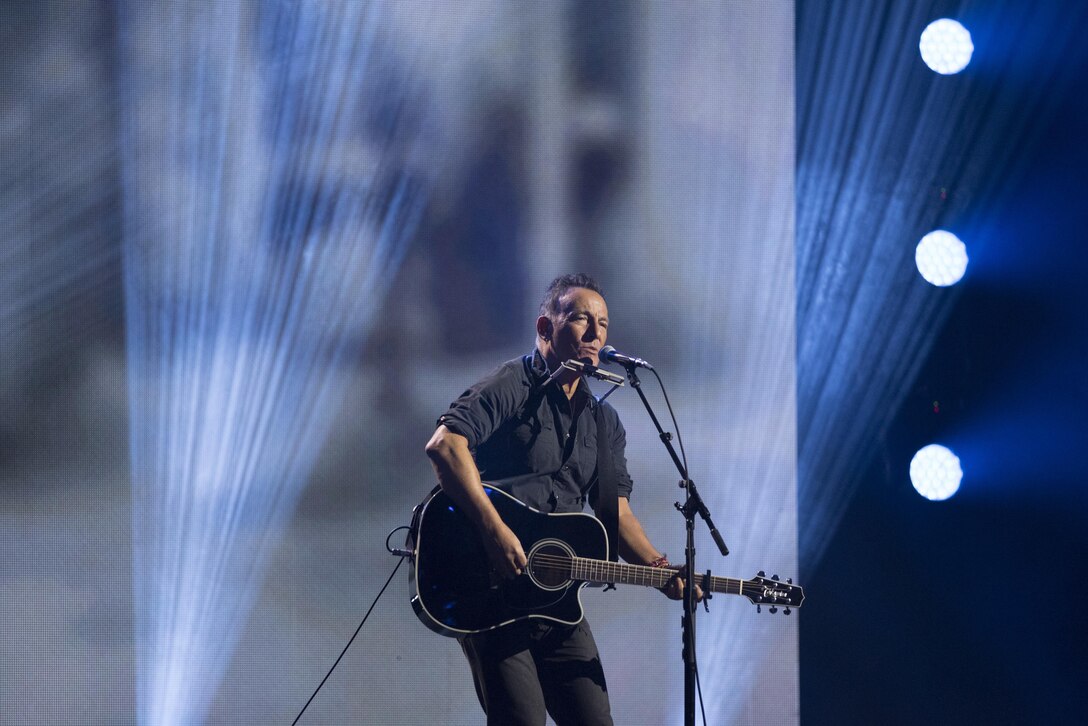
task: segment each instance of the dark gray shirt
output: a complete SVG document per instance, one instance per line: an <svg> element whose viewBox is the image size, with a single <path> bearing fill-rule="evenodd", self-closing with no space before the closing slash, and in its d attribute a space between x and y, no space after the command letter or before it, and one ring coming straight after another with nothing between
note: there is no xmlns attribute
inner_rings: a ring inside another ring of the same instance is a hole
<svg viewBox="0 0 1088 726"><path fill-rule="evenodd" d="M618 494L628 498L633 488L625 460L625 431L615 410L608 403L597 403L584 379L570 400L556 384L541 388L549 376L543 358L538 352L506 362L463 393L437 421L451 431L465 437L484 481L504 490L536 509L547 512L581 511L586 500L595 497L598 435L595 412L598 405L611 433L610 440Z"/></svg>

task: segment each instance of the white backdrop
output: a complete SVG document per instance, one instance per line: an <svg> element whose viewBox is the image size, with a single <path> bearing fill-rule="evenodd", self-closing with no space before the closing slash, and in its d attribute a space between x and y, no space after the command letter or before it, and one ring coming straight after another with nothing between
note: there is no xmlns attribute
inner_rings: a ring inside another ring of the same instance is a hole
<svg viewBox="0 0 1088 726"><path fill-rule="evenodd" d="M333 371L340 400L293 517L269 539L263 582L211 703L207 723L289 723L345 643L395 563L382 542L433 485L423 447L445 405L495 364L529 350L542 280L581 268L603 281L612 319L609 343L654 361L668 385L695 478L733 554L722 560L699 524L699 566L729 577L796 573L796 519L793 208L793 2L645 3L632 6L618 66L627 74L617 100L578 85L564 49L572 18L536 4L471 3L445 18L426 2L417 14L389 2L389 28L412 41L396 47L428 49L414 58L426 107L443 123L427 140L432 188L427 215L351 363ZM24 96L4 127L45 139L25 149L25 164L4 164L6 202L19 212L5 275L45 296L40 279L64 281L41 315L21 318L25 300L3 292L5 339L34 343L4 349L6 411L1 514L10 553L0 571L5 609L0 722L16 724L134 724L137 711L133 592L128 392L120 308L119 225L105 224L78 254L104 262L73 281L70 253L43 267L40 250L63 250L81 219L62 213L80 206L80 187L117 188L115 82L110 59L111 15L90 5L76 18L61 1L17 26L27 32L4 73L41 92ZM471 724L482 720L457 642L431 634L411 614L404 567L302 723ZM699 618L700 674L709 724L794 723L798 715L797 615L761 615L743 598L719 596ZM627 588L583 597L602 652L617 724L682 723L679 606L651 590ZM623 389L611 397L627 427L629 467L637 485L632 502L654 541L677 561L684 547L675 471L633 392ZM589 218L577 211L573 162L580 148L598 137L623 140L621 174ZM55 205L41 192L56 180L10 176L41 161L62 145L71 168L97 181L72 185ZM71 289L91 289L108 302L66 347L46 333L70 328L88 306L71 306ZM485 293L512 279L515 300L505 296L507 328L473 312L495 307ZM513 192L509 203L492 206L471 195L498 175ZM660 418L667 413L651 376L643 377ZM121 215L118 190L99 216ZM265 532L242 532L241 547L254 547ZM482 298L479 308L450 309L448 302ZM55 373L61 358L71 365L42 382L41 364ZM498 225L497 243L480 220Z"/></svg>

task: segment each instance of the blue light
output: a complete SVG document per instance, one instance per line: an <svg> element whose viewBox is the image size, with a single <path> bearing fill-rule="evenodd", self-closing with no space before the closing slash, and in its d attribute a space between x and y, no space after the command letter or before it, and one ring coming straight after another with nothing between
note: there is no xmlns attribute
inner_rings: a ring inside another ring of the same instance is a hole
<svg viewBox="0 0 1088 726"><path fill-rule="evenodd" d="M942 75L949 75L959 73L970 63L974 48L969 31L961 24L954 20L943 18L930 23L921 34L919 48L923 61L930 69Z"/></svg>
<svg viewBox="0 0 1088 726"><path fill-rule="evenodd" d="M936 286L943 287L953 285L963 277L968 263L968 258L964 243L953 234L944 230L936 230L924 236L916 247L915 260L919 272L926 281Z"/></svg>
<svg viewBox="0 0 1088 726"><path fill-rule="evenodd" d="M132 485L137 722L143 726L188 726L205 723L261 583L265 565L285 529L350 384L353 362L405 254L427 199L428 177L409 160L441 154L423 143L431 106L419 99L415 66L378 31L388 25L384 6L358 3L267 4L258 12L242 3L152 4L132 2L119 6L120 152L124 200L123 256ZM380 103L394 121L382 127L364 115Z"/></svg>
<svg viewBox="0 0 1088 726"><path fill-rule="evenodd" d="M910 475L913 486L922 496L932 501L943 501L954 495L959 489L963 474L959 458L949 449L938 444L930 444L919 450L912 459L910 466Z"/></svg>

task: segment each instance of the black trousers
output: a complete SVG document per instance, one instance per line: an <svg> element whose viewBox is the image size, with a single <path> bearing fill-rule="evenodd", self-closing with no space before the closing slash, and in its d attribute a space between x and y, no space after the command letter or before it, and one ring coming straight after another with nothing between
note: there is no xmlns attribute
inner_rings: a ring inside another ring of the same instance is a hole
<svg viewBox="0 0 1088 726"><path fill-rule="evenodd" d="M519 622L499 629L463 638L460 642L471 667L476 691L490 726L543 726L549 713L558 726L612 726L612 720L604 675L596 643L585 619L575 627L532 621Z"/></svg>

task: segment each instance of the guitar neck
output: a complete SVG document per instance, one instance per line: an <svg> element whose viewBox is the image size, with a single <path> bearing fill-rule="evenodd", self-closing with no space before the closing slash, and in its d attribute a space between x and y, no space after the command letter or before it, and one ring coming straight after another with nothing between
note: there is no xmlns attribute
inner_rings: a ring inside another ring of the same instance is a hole
<svg viewBox="0 0 1088 726"><path fill-rule="evenodd" d="M657 588L663 588L675 574L679 568L652 567L585 558L574 557L571 569L571 578L595 584L614 583L646 586ZM708 587L707 583L700 581L700 586L715 593L742 595L746 580L712 576Z"/></svg>

